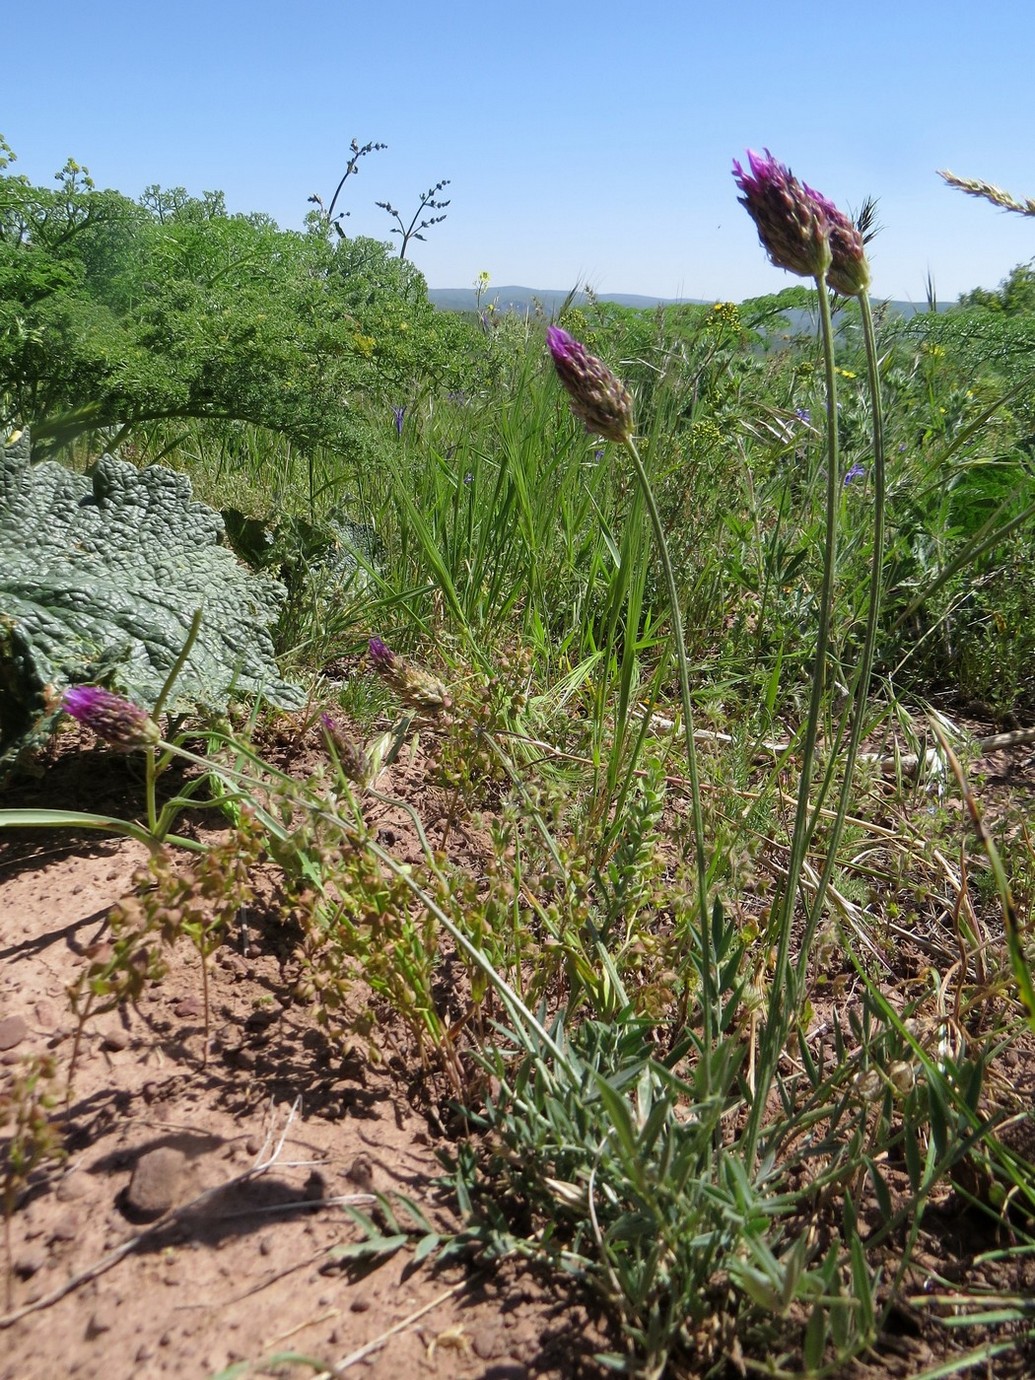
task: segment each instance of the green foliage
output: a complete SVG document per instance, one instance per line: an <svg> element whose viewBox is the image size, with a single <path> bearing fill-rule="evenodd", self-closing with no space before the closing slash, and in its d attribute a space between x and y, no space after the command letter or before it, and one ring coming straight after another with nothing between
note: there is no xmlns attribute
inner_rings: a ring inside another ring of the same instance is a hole
<svg viewBox="0 0 1035 1380"><path fill-rule="evenodd" d="M112 679L142 703L155 702L201 609L201 630L177 685L173 708L181 710L199 703L221 710L233 693L261 693L280 705L297 705L300 693L281 678L273 659L269 628L277 613L282 591L268 576L250 574L222 543L222 523L217 513L192 499L189 480L157 466L142 470L107 455L84 477L54 462L30 465L28 434L0 451L0 581L4 614L0 630L0 743L7 758L17 752L37 721L54 713L56 696L67 684Z"/></svg>
<svg viewBox="0 0 1035 1380"><path fill-rule="evenodd" d="M94 187L85 170L70 162L60 175L57 190L32 186L23 178L0 174L0 399L6 414L32 425L36 446L63 444L83 431L116 427L124 434L159 419L241 419L287 434L305 445L328 441L347 451L357 449L352 400L358 389L379 396L386 387L406 388L417 362L444 360L421 275L377 240L331 240L316 226L308 233L283 232L265 215L227 215L220 192L193 198L181 189L148 189L140 203Z"/></svg>

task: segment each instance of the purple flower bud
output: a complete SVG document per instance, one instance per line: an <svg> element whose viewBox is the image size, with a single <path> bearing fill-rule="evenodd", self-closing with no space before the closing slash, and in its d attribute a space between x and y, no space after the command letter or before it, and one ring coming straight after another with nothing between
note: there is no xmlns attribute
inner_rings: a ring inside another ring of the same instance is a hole
<svg viewBox="0 0 1035 1380"><path fill-rule="evenodd" d="M393 409L394 423L397 434L401 436L403 431L405 414L406 410L404 406L398 406Z"/></svg>
<svg viewBox="0 0 1035 1380"><path fill-rule="evenodd" d="M62 697L62 708L109 744L126 751L153 745L160 740L160 730L144 710L130 701L103 688L90 686L74 686L65 691Z"/></svg>
<svg viewBox="0 0 1035 1380"><path fill-rule="evenodd" d="M321 718L321 725L328 741L337 757L338 762L345 777L360 786L370 785L372 774L371 762L364 747L346 735L340 726L329 713L322 713Z"/></svg>
<svg viewBox="0 0 1035 1380"><path fill-rule="evenodd" d="M733 175L744 195L739 200L754 220L761 243L773 264L801 276L823 278L830 263L829 222L823 205L766 149L763 156L749 150L747 155L750 171L746 172L738 160L733 161Z"/></svg>
<svg viewBox="0 0 1035 1380"><path fill-rule="evenodd" d="M796 410L795 415L799 421L806 425L811 423L811 414L808 409L800 408Z"/></svg>
<svg viewBox="0 0 1035 1380"><path fill-rule="evenodd" d="M826 281L835 291L845 296L857 296L869 287L869 270L862 234L852 221L831 202L813 189L806 185L805 190L823 210L828 222L831 262L827 272Z"/></svg>
<svg viewBox="0 0 1035 1380"><path fill-rule="evenodd" d="M369 655L372 663L379 672L392 669L397 661L395 654L378 637L370 637L368 645Z"/></svg>
<svg viewBox="0 0 1035 1380"><path fill-rule="evenodd" d="M865 477L866 471L864 467L858 463L854 463L844 475L843 484L847 488L854 480Z"/></svg>
<svg viewBox="0 0 1035 1380"><path fill-rule="evenodd" d="M589 431L619 442L624 442L632 435L632 399L624 385L600 359L588 354L584 346L559 327L552 326L547 329L547 343L558 374L571 399L571 409Z"/></svg>
<svg viewBox="0 0 1035 1380"><path fill-rule="evenodd" d="M369 652L371 663L375 669L406 705L426 712L435 713L451 708L452 700L441 681L393 652L379 638L373 637L369 640Z"/></svg>

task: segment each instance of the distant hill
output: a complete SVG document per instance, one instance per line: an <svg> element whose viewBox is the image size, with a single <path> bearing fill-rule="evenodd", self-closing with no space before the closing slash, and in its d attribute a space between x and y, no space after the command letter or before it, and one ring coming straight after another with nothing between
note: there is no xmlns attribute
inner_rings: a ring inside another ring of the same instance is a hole
<svg viewBox="0 0 1035 1380"><path fill-rule="evenodd" d="M482 295L482 308L493 303L497 311L522 313L535 309L536 303L549 313L558 309L568 297L570 290L539 290L518 286L503 286L498 288L492 288ZM477 296L474 289L467 288L445 289L429 289L428 296L433 305L441 309L459 312L474 312L477 308ZM673 299L634 294L596 293L596 299L634 308L650 309L660 305L673 305L683 303L703 304L703 299ZM574 294L575 305L583 305L590 300L585 292L579 291Z"/></svg>
<svg viewBox="0 0 1035 1380"><path fill-rule="evenodd" d="M482 310L491 303L499 313L512 311L521 314L535 310L537 303L548 315L556 312L569 295L569 290L539 290L513 285L491 289L482 296ZM599 300L633 308L652 309L659 305L705 305L717 299L662 298L644 295L602 292L594 296ZM477 308L477 295L473 288L444 288L428 290L429 301L439 309L457 312L474 312ZM887 304L890 311L905 318L927 311L926 302L891 301ZM574 294L575 305L585 305L590 299L586 293L579 291ZM940 311L950 304L939 304ZM874 299L875 307L882 299Z"/></svg>

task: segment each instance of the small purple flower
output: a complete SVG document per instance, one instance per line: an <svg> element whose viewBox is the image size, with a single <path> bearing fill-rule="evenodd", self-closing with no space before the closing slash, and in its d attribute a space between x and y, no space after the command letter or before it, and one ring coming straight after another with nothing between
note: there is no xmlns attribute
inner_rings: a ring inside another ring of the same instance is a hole
<svg viewBox="0 0 1035 1380"><path fill-rule="evenodd" d="M809 409L799 408L795 410L795 415L799 421L806 425L811 424L811 413Z"/></svg>
<svg viewBox="0 0 1035 1380"><path fill-rule="evenodd" d="M111 745L126 751L154 745L160 738L160 730L144 710L132 702L103 688L91 686L74 686L65 691L62 697L62 709Z"/></svg>
<svg viewBox="0 0 1035 1380"><path fill-rule="evenodd" d="M396 406L393 410L395 428L398 435L402 435L406 410L405 406Z"/></svg>
<svg viewBox="0 0 1035 1380"><path fill-rule="evenodd" d="M855 480L865 477L866 471L864 467L858 463L854 463L846 473L843 480L843 484L846 488Z"/></svg>
<svg viewBox="0 0 1035 1380"><path fill-rule="evenodd" d="M740 200L754 220L760 240L774 265L803 276L822 278L837 292L852 297L868 289L869 273L861 231L828 198L800 181L766 149L763 156L748 150L749 172L735 159L732 172L743 194Z"/></svg>
<svg viewBox="0 0 1035 1380"><path fill-rule="evenodd" d="M581 420L589 431L622 444L632 435L632 399L624 385L602 361L588 353L583 345L560 327L549 326L546 334L547 344L559 378L569 394L573 413Z"/></svg>
<svg viewBox="0 0 1035 1380"><path fill-rule="evenodd" d="M368 645L370 660L375 669L381 672L391 670L396 666L398 658L382 640L376 637L370 637Z"/></svg>
<svg viewBox="0 0 1035 1380"><path fill-rule="evenodd" d="M829 223L824 207L793 174L766 149L763 156L751 150L747 154L749 170L745 170L738 160L733 161L733 175L743 195L738 199L754 220L760 241L773 264L800 276L822 278L830 264Z"/></svg>
<svg viewBox="0 0 1035 1380"><path fill-rule="evenodd" d="M372 773L370 759L364 747L346 735L333 717L328 713L322 713L320 720L325 736L337 759L342 771L346 778L361 786L370 785Z"/></svg>

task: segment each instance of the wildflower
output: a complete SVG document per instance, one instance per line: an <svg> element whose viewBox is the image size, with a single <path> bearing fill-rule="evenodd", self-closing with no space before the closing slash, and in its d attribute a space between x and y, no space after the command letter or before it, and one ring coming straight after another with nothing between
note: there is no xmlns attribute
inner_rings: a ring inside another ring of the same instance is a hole
<svg viewBox="0 0 1035 1380"><path fill-rule="evenodd" d="M436 713L451 708L452 701L444 685L429 673L413 665L394 652L380 638L372 637L369 641L369 655L372 666L407 706L429 713Z"/></svg>
<svg viewBox="0 0 1035 1380"><path fill-rule="evenodd" d="M632 399L625 386L602 361L588 353L583 345L559 327L552 326L547 329L547 342L556 370L571 399L571 409L590 431L612 440L624 443L632 434Z"/></svg>
<svg viewBox="0 0 1035 1380"><path fill-rule="evenodd" d="M734 159L734 176L744 194L740 200L756 223L760 241L774 264L800 275L824 278L831 288L845 296L855 296L865 291L870 283L862 232L835 204L814 189L798 181L785 166L776 161L767 149L762 157L748 150L750 173L745 173L740 163Z"/></svg>
<svg viewBox="0 0 1035 1380"><path fill-rule="evenodd" d="M826 277L827 284L843 296L856 296L867 290L869 283L869 270L862 234L856 225L828 199L813 189L806 186L805 191L822 209L828 223L831 260Z"/></svg>
<svg viewBox="0 0 1035 1380"><path fill-rule="evenodd" d="M843 485L847 487L856 479L865 477L866 472L864 467L858 463L854 463L845 474L843 481Z"/></svg>
<svg viewBox="0 0 1035 1380"><path fill-rule="evenodd" d="M368 754L363 746L345 735L340 726L329 713L323 713L321 717L321 724L328 742L333 749L345 777L361 786L368 785L372 778L372 766Z"/></svg>
<svg viewBox="0 0 1035 1380"><path fill-rule="evenodd" d="M109 744L126 751L155 744L160 738L160 730L144 710L132 702L103 688L90 686L74 686L65 691L62 700L62 708Z"/></svg>
<svg viewBox="0 0 1035 1380"><path fill-rule="evenodd" d="M405 412L406 410L404 406L396 406L393 410L395 428L398 435L402 435L404 423Z"/></svg>
<svg viewBox="0 0 1035 1380"><path fill-rule="evenodd" d="M795 415L800 422L807 425L811 423L811 414L809 409L799 408L795 410Z"/></svg>
<svg viewBox="0 0 1035 1380"><path fill-rule="evenodd" d="M823 278L831 262L830 224L823 201L819 200L765 149L764 157L750 150L747 154L750 172L746 172L738 160L733 161L733 175L744 195L739 200L754 220L761 243L773 264L801 276Z"/></svg>

